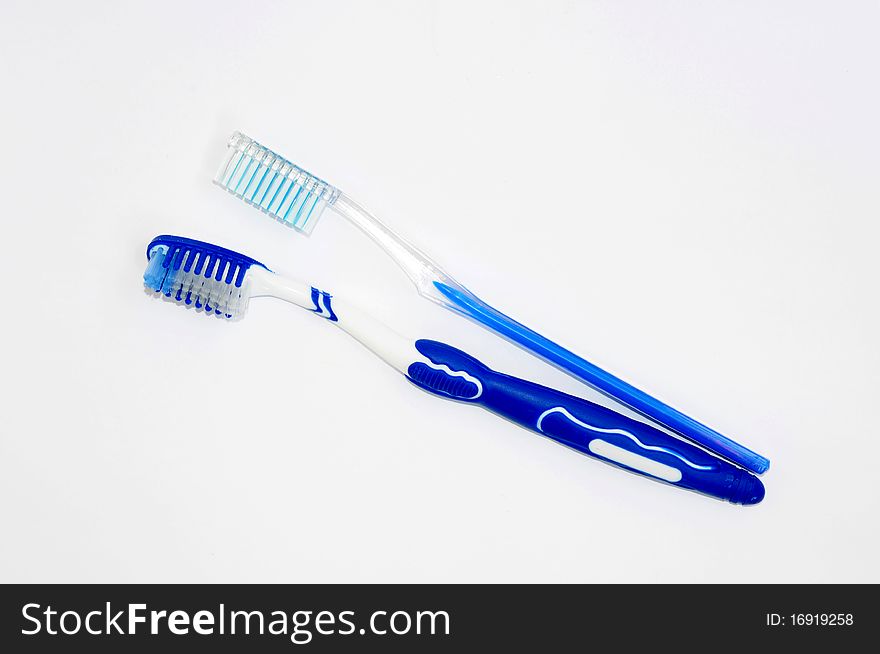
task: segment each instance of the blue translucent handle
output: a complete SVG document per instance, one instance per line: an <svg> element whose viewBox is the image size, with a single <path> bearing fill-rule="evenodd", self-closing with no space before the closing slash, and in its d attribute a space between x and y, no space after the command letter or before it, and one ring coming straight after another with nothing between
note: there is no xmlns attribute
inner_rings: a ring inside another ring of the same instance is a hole
<svg viewBox="0 0 880 654"><path fill-rule="evenodd" d="M642 475L738 504L756 504L764 498L764 487L756 476L679 439L650 426L584 400L540 385L493 371L466 353L440 342L428 340L417 340L415 346L433 365L417 361L409 366L408 375L411 381L434 394L480 405L527 428L583 453Z"/></svg>
<svg viewBox="0 0 880 654"><path fill-rule="evenodd" d="M685 438L758 474L766 472L769 468L769 460L673 408L598 367L500 312L478 298L462 287L457 288L440 282L433 282L435 286L449 302L449 306L475 320L561 368L599 391L664 426Z"/></svg>

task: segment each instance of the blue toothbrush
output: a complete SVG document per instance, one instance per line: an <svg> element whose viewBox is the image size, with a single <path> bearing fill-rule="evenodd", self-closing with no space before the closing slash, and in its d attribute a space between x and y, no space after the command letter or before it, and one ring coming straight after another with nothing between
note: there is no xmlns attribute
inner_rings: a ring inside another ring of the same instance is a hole
<svg viewBox="0 0 880 654"><path fill-rule="evenodd" d="M214 180L216 184L283 223L305 234L311 232L325 208L329 206L362 230L391 256L413 282L421 295L455 312L470 318L559 367L576 378L687 439L758 474L769 470L769 460L620 379L509 317L477 297L440 268L436 263L370 214L341 191L239 132L235 132L229 140L227 154Z"/></svg>
<svg viewBox="0 0 880 654"><path fill-rule="evenodd" d="M764 498L764 488L758 477L664 432L600 406L553 389L493 371L469 355L440 341L406 338L360 310L311 285L280 276L250 257L207 243L174 236L159 236L148 245L144 286L205 315L234 319L243 317L251 297L271 296L296 304L341 327L419 387L438 396L479 405L537 433L587 455L641 475L738 504L756 504Z"/></svg>

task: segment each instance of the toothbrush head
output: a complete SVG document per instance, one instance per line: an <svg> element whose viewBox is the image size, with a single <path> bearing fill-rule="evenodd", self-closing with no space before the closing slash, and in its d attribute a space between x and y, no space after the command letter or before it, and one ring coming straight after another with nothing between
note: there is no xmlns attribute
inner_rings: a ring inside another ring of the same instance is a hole
<svg viewBox="0 0 880 654"><path fill-rule="evenodd" d="M237 131L229 138L227 156L214 179L214 183L278 220L282 223L306 234L310 234L325 208L334 203L339 195L339 190L241 133Z"/></svg>
<svg viewBox="0 0 880 654"><path fill-rule="evenodd" d="M232 319L242 318L246 311L250 294L250 286L247 273L252 266L267 267L254 259L227 249L204 242L175 236L163 235L152 240L147 248L148 263L144 275L144 284L147 290L158 293L175 302L201 310L206 314Z"/></svg>

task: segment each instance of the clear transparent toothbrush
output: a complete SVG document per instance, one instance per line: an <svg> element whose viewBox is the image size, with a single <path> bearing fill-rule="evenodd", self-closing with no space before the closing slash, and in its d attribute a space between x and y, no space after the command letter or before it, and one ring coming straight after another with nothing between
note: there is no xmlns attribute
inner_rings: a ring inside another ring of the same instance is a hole
<svg viewBox="0 0 880 654"><path fill-rule="evenodd" d="M341 191L243 134L236 132L229 138L226 156L214 180L217 185L285 224L305 234L310 234L325 208L330 207L365 232L393 258L415 285L421 295L451 310L468 317L557 366L574 377L692 442L759 474L769 470L769 460L613 375L511 318L479 298L452 277L420 250L390 229Z"/></svg>

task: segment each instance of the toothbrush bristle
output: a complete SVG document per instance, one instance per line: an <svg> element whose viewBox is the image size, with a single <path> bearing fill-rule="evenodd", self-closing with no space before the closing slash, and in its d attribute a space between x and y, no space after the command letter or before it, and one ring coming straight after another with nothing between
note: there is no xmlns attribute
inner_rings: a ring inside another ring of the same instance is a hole
<svg viewBox="0 0 880 654"><path fill-rule="evenodd" d="M339 190L238 131L229 138L227 155L215 178L214 183L286 225L306 234L310 233L326 207L333 204L339 195Z"/></svg>
<svg viewBox="0 0 880 654"><path fill-rule="evenodd" d="M144 275L144 284L147 289L183 305L190 306L207 314L235 320L246 313L249 297L248 270L255 265L266 268L258 262L244 255L204 242L173 236L159 236L150 243L147 249L148 262Z"/></svg>

